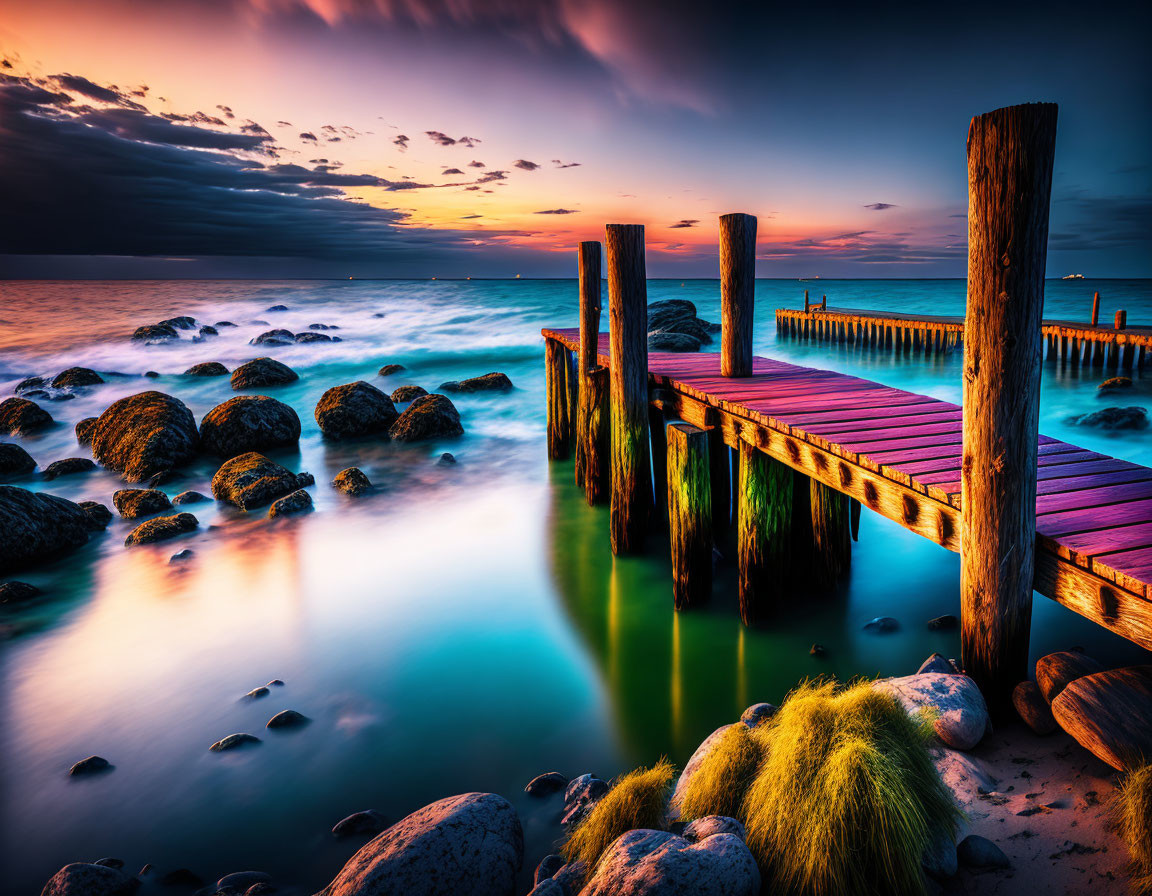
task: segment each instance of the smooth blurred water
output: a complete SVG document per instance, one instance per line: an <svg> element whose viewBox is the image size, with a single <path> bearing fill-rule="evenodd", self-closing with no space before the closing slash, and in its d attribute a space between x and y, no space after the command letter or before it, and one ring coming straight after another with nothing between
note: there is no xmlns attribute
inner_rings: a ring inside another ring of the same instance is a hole
<svg viewBox="0 0 1152 896"><path fill-rule="evenodd" d="M155 387L180 397L199 417L232 394L227 379L180 377L190 364L216 359L230 366L266 353L296 368L300 382L266 391L296 408L304 425L299 451L271 453L275 460L316 475L315 514L279 522L206 503L189 507L202 523L197 533L162 545L124 549L125 520L64 561L19 576L47 592L40 608L0 618L19 632L0 646L0 867L12 893L34 893L63 864L111 855L164 871L185 865L206 878L255 867L309 893L325 884L362 841L334 841L328 828L350 812L372 807L395 819L437 798L470 790L492 790L513 799L525 824L528 846L524 882L551 844L558 804L524 797L523 784L543 770L612 775L665 754L682 764L702 738L756 700L779 701L801 677L906 674L933 650L956 656L958 635L926 631L926 619L958 610L958 557L867 512L848 578L833 594L797 593L788 616L749 630L736 617L734 569L721 567L712 606L695 613L672 612L666 537L654 535L643 558L614 559L609 551L606 508L589 509L573 483L571 463L545 460L542 326L576 325L574 281L190 282L0 283L0 396L22 378L80 364L101 370L109 381L72 401L43 403L61 424L40 436L18 439L40 463L80 455L71 427L121 396ZM963 313L963 281L759 281L755 352L849 372L958 403L960 357L910 359L844 347L775 342L773 310L800 305L803 286L833 305L935 313ZM326 443L311 414L319 395L332 385L365 378L388 391L406 382L426 386L493 370L504 370L517 386L511 394L458 397L466 437L437 444ZM1108 454L1152 465L1147 433L1104 433L1068 426L1066 417L1100 407L1096 373L1045 367L1041 430ZM1046 316L1087 319L1093 289L1102 292L1102 320L1123 306L1134 324L1152 319L1149 281L1050 281ZM1039 596L1034 611L1032 655L1078 643L1119 662L1148 655ZM127 340L134 327L178 314L241 324L201 343L143 347ZM120 480L101 471L45 483L35 474L15 484L108 504ZM339 325L342 343L255 349L246 340L271 326L300 330L315 322ZM648 298L690 298L705 318L718 319L715 281L652 281ZM337 470L357 464L383 489L372 497L351 501L327 485ZM259 734L263 744L229 754L210 754L207 746L235 730ZM207 491L214 464L203 460L163 489ZM70 764L95 752L116 768L89 780L68 778ZM313 719L301 731L265 731L267 718L288 707ZM900 619L901 631L880 637L861 631L862 622L882 613ZM273 677L287 683L257 702L238 698ZM1141 377L1123 404L1149 404L1150 380ZM187 546L196 552L189 564L169 565L169 555ZM393 361L409 370L382 380L375 371ZM445 449L460 460L454 468L435 465ZM813 641L827 646L826 658L809 656Z"/></svg>

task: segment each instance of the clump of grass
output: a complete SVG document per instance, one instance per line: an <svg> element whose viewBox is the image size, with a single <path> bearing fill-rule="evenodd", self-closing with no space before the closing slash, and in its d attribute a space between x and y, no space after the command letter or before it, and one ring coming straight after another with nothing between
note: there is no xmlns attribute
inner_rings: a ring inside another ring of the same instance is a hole
<svg viewBox="0 0 1152 896"><path fill-rule="evenodd" d="M808 893L823 896L878 893L909 894L925 892L921 858L933 835L942 829L953 833L960 815L927 752L933 732L925 717L912 718L892 696L875 691L867 681L842 688L831 682L803 683L764 727L770 746L745 799L744 814L748 844L764 875L764 892L776 894Z"/></svg>
<svg viewBox="0 0 1152 896"><path fill-rule="evenodd" d="M619 777L610 790L577 825L564 845L563 852L568 862L585 861L590 871L607 847L620 836L633 829L644 828L661 829L666 821L668 801L675 772L674 766L666 759L662 759L650 768L641 768Z"/></svg>
<svg viewBox="0 0 1152 896"><path fill-rule="evenodd" d="M735 817L742 820L745 795L765 757L767 744L765 737L759 736L741 721L730 726L720 737L689 779L680 798L679 812L681 819L690 820L712 815Z"/></svg>
<svg viewBox="0 0 1152 896"><path fill-rule="evenodd" d="M1130 773L1120 785L1113 798L1113 809L1118 833L1125 842L1132 858L1132 892L1138 896L1150 896L1152 892L1152 764L1147 764Z"/></svg>

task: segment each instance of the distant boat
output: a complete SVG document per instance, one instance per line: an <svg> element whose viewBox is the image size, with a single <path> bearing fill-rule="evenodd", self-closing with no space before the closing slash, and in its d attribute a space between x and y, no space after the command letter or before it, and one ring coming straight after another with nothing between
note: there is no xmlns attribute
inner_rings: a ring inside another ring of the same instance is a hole
<svg viewBox="0 0 1152 896"><path fill-rule="evenodd" d="M518 273L516 276L516 279L521 279L521 274Z"/></svg>
<svg viewBox="0 0 1152 896"><path fill-rule="evenodd" d="M1063 276L1061 279L1068 280L1085 279L1083 274L1076 273Z"/></svg>

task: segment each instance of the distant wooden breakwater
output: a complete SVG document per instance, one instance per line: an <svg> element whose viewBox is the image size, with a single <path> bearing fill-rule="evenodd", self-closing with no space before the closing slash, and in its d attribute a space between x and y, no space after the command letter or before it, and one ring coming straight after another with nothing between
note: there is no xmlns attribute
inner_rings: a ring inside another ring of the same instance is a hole
<svg viewBox="0 0 1152 896"><path fill-rule="evenodd" d="M644 228L613 223L606 228L609 333L600 333L600 243L579 244L579 329L545 328L549 457L575 459L575 475L590 503L610 503L610 542L616 554L639 553L652 526L668 521L676 608L694 607L712 593L713 548L734 530L741 614L745 621L768 618L794 595L795 578L832 584L848 569L858 514L862 505L961 555L962 663L997 709L1007 706L1011 687L1026 678L1033 588L1141 646L1152 649L1152 471L1038 434L1044 260L1055 136L1055 105L1007 107L972 120L968 146L970 205L967 317L964 321L964 407L829 371L752 356L756 217L739 213L720 217L721 347L719 354L648 352Z"/></svg>
<svg viewBox="0 0 1152 896"><path fill-rule="evenodd" d="M819 303L811 302L805 289L804 309L776 309L777 336L809 341L854 345L908 355L936 355L956 351L963 347L965 319L957 316L915 315L878 311L828 307L826 295ZM1091 316L1089 323L1055 320L1044 321L1041 326L1043 351L1047 361L1075 367L1086 366L1109 369L1131 369L1144 366L1152 345L1152 327L1128 327L1126 310L1118 310L1111 326L1098 324L1100 295L1097 291L1093 297Z"/></svg>

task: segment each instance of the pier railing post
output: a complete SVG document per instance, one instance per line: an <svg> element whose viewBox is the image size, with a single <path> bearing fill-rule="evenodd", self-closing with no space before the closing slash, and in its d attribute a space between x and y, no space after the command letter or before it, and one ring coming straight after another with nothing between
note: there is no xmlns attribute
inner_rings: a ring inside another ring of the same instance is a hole
<svg viewBox="0 0 1152 896"><path fill-rule="evenodd" d="M712 580L712 560L711 495L708 432L686 423L674 423L667 426L667 496L675 609L680 610L701 605L710 597Z"/></svg>
<svg viewBox="0 0 1152 896"><path fill-rule="evenodd" d="M588 465L586 450L595 447L595 441L586 440L582 435L588 428L587 414L591 413L593 405L584 399L590 370L598 365L598 345L601 308L601 244L596 241L585 241L580 243L578 253L579 275L579 293L580 339L576 369L578 373L578 393L574 430L575 476L577 485L584 485L585 472Z"/></svg>
<svg viewBox="0 0 1152 896"><path fill-rule="evenodd" d="M1038 422L1042 347L1041 336L1046 252L1057 115L1056 104L1028 104L996 110L972 119L967 142L969 199L968 278L963 385L963 431L961 557L962 656L964 669L978 683L994 710L1003 711L1015 684L1026 678L1034 570Z"/></svg>
<svg viewBox="0 0 1152 896"><path fill-rule="evenodd" d="M609 297L611 442L611 503L610 523L613 554L640 552L648 524L652 502L648 416L647 308L644 225L609 224L606 229L607 276Z"/></svg>
<svg viewBox="0 0 1152 896"><path fill-rule="evenodd" d="M755 216L739 213L722 215L719 220L720 238L719 248L721 284L721 375L728 377L751 377L753 366L752 359L756 237L757 221Z"/></svg>

